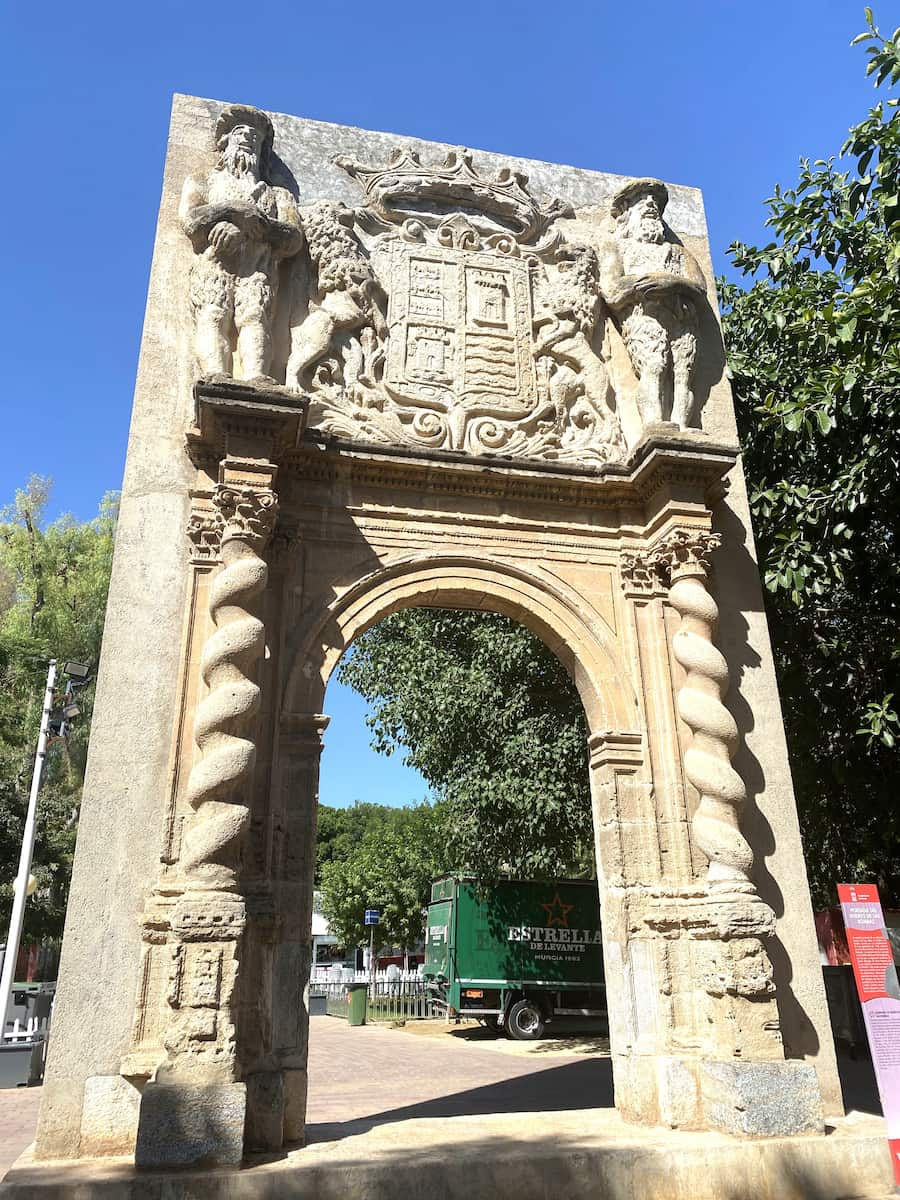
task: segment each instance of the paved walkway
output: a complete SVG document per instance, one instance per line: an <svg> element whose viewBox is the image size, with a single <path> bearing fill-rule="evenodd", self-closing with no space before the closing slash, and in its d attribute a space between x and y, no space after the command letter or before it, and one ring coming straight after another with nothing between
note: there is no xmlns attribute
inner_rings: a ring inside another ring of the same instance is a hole
<svg viewBox="0 0 900 1200"><path fill-rule="evenodd" d="M487 1039L483 1029L454 1031L441 1026L441 1036L422 1036L402 1030L370 1025L351 1029L344 1020L314 1016L310 1022L308 1133L309 1141L334 1140L369 1130L380 1124L416 1117L551 1110L612 1104L610 1060L584 1054L590 1048L573 1041L568 1052L550 1041L529 1046L525 1054L504 1039ZM0 1178L34 1138L41 1088L0 1089Z"/></svg>
<svg viewBox="0 0 900 1200"><path fill-rule="evenodd" d="M0 1089L0 1179L33 1140L41 1094L41 1087L29 1088Z"/></svg>
<svg viewBox="0 0 900 1200"><path fill-rule="evenodd" d="M310 1023L310 1082L308 1116L309 1142L334 1142L398 1122L430 1118L548 1112L610 1107L613 1101L611 1063L596 1042L575 1037L524 1045L490 1037L485 1030L450 1030L436 1023L415 1032L378 1026L350 1028L343 1020L315 1016ZM0 1178L33 1139L41 1088L0 1090ZM844 1080L847 1105L865 1112L880 1112L869 1062L842 1063L843 1070L851 1070Z"/></svg>
<svg viewBox="0 0 900 1200"><path fill-rule="evenodd" d="M336 1018L316 1017L310 1019L310 1086L307 1129L309 1141L325 1141L366 1132L374 1126L408 1119L481 1114L568 1110L583 1107L607 1107L613 1103L611 1064L607 1054L583 1053L581 1043L557 1040L529 1045L527 1054L509 1054L512 1044L479 1029L433 1037L372 1025L352 1029Z"/></svg>

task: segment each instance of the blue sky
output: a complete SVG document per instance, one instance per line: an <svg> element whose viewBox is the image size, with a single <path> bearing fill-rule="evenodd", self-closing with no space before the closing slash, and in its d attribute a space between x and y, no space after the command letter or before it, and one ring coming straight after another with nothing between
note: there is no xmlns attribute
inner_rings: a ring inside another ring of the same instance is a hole
<svg viewBox="0 0 900 1200"><path fill-rule="evenodd" d="M726 272L728 242L766 239L762 202L775 184L794 181L798 158L836 154L847 128L874 103L862 50L847 45L864 26L863 5L851 0L684 0L678 5L651 0L629 5L602 0L417 3L238 3L50 3L7 5L0 92L4 93L6 182L0 193L3 241L0 329L3 368L0 506L33 471L55 479L53 509L90 518L102 493L120 485L172 93L179 91L257 105L266 109L630 175L653 175L703 189L716 268ZM328 698L332 720L323 761L322 800L333 804L365 799L404 803L424 795L424 784L395 758L384 760L368 752L363 703L331 682ZM875 1L875 18L891 33L897 5Z"/></svg>

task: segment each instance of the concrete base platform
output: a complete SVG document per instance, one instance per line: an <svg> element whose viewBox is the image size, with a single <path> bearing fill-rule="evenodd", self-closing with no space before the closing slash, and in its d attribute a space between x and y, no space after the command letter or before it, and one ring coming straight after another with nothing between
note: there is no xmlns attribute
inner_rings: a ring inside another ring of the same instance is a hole
<svg viewBox="0 0 900 1200"><path fill-rule="evenodd" d="M604 1200L881 1200L895 1195L883 1120L856 1114L828 1125L826 1134L780 1139L742 1140L712 1133L683 1133L626 1126L611 1109L411 1120L379 1125L359 1135L309 1145L276 1158L257 1159L238 1168L203 1171L136 1172L131 1163L120 1159L35 1163L26 1152L10 1172L0 1190L0 1200L197 1200L284 1200L295 1197L305 1200L430 1200L546 1200L552 1198Z"/></svg>

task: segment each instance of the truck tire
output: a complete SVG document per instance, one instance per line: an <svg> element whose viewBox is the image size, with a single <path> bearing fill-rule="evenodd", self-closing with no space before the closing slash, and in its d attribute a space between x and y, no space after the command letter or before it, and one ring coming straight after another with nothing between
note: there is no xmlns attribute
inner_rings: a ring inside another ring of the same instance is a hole
<svg viewBox="0 0 900 1200"><path fill-rule="evenodd" d="M507 1032L512 1039L525 1041L539 1039L544 1034L545 1022L544 1016L539 1006L530 999L521 999L512 1005L507 1016L506 1025Z"/></svg>

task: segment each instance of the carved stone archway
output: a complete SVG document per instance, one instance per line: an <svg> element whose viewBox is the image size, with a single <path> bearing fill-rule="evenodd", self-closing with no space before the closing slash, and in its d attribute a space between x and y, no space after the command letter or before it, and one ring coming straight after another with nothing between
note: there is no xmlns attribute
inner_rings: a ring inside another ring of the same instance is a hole
<svg viewBox="0 0 900 1200"><path fill-rule="evenodd" d="M247 1149L270 1149L303 1139L306 1093L306 1019L301 997L308 970L317 784L325 682L346 645L383 616L410 605L489 609L510 615L539 634L576 681L586 714L618 1111L630 1122L754 1135L816 1131L840 1099L723 359L699 196L692 190L610 177L421 146L388 156L385 137L181 97L176 105L129 454L91 754L37 1149L44 1158L134 1153L138 1167L238 1162ZM101 967L107 984L88 1012L85 989ZM140 753L125 731L141 727Z"/></svg>

